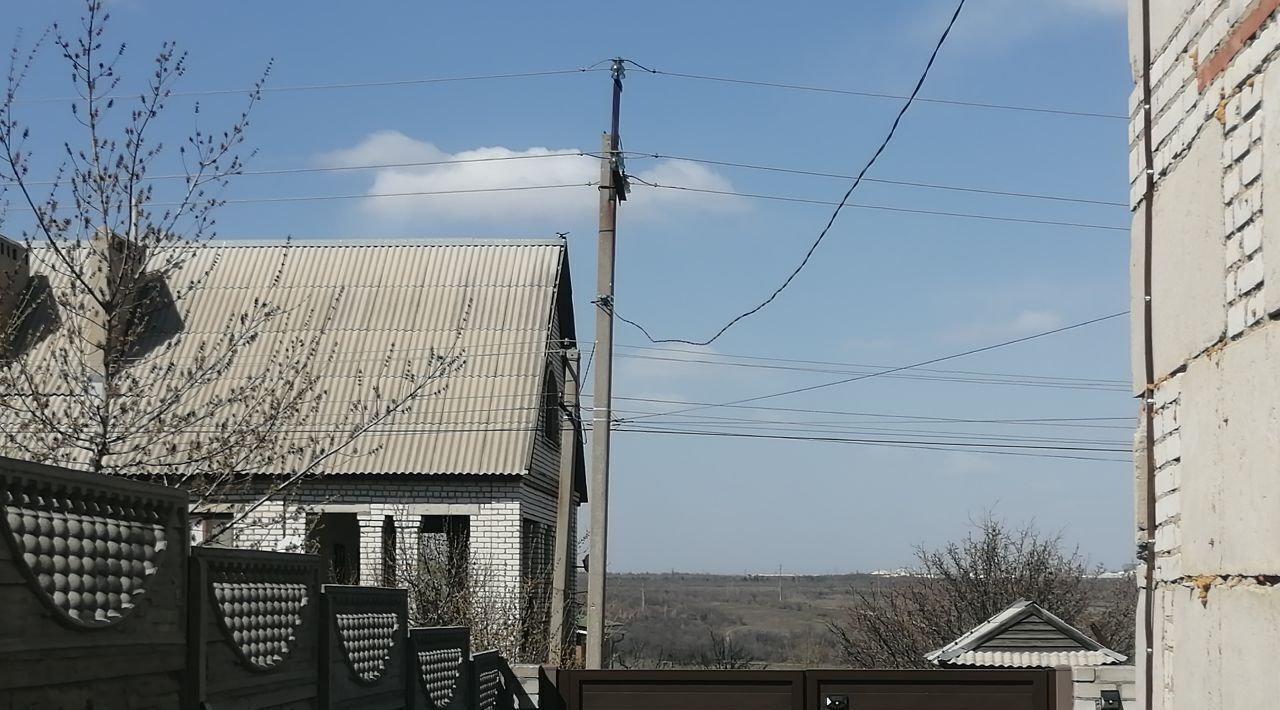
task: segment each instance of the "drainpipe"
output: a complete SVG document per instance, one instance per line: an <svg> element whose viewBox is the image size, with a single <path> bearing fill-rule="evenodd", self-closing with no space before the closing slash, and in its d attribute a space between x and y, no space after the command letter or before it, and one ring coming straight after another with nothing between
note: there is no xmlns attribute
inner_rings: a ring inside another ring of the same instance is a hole
<svg viewBox="0 0 1280 710"><path fill-rule="evenodd" d="M1142 28L1142 109L1145 174L1143 237L1144 241L1143 286L1143 334L1145 386L1143 392L1142 410L1145 430L1145 539L1142 544L1142 554L1145 560L1144 601L1143 615L1145 648L1144 678L1145 682L1144 704L1145 710L1154 710L1154 648L1153 641L1155 621L1155 536L1156 532L1154 432L1155 374L1152 325L1152 257L1155 178L1152 137L1152 85L1150 73L1152 64L1150 13L1150 0L1141 0Z"/></svg>

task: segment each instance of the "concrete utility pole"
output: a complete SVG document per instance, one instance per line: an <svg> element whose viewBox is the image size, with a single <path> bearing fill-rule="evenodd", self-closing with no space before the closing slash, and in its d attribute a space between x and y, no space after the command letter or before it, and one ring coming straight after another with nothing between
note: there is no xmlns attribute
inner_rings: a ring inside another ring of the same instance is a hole
<svg viewBox="0 0 1280 710"><path fill-rule="evenodd" d="M579 351L568 348L564 354L564 387L562 401L564 412L562 420L561 449L553 565L553 574L549 637L549 662L559 668L563 661L562 655L573 619L568 618L567 591L575 571L576 544L570 535L573 497L579 427L577 414L579 410Z"/></svg>
<svg viewBox="0 0 1280 710"><path fill-rule="evenodd" d="M586 668L591 669L604 668L605 582L607 570L607 530L613 343L616 224L618 202L626 199L627 187L620 150L619 127L620 100L624 73L623 60L615 57L612 68L613 85L611 130L602 140L597 286L594 358L597 364L593 395L591 485L589 490L591 514L589 553Z"/></svg>

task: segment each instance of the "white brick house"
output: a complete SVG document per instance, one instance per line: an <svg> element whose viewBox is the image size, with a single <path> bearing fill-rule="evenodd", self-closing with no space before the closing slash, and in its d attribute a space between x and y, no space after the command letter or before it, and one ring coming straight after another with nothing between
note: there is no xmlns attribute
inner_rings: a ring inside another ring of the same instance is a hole
<svg viewBox="0 0 1280 710"><path fill-rule="evenodd" d="M356 441L360 446L328 459L319 471L256 509L218 541L241 547L319 550L337 578L371 585L395 582L403 562L416 559L423 536L443 537L466 550L469 564L495 593L514 593L533 572L551 564L561 467L574 475L569 549L574 550L576 506L586 499L580 436L570 448L562 446L562 401L566 352L576 346L566 242L559 240L231 243L195 248L178 270L167 277L170 289L191 288L169 323L190 338L162 356L182 364L190 349L219 336L227 320L250 299L268 298L283 309L241 353L223 380L206 386L215 392L265 366L285 338L314 338L321 346L314 370L323 404L294 428L335 426L354 398L363 397L356 371L374 372L383 359L408 362L437 352L455 356L456 367L403 412L372 427ZM210 523L193 532L199 538L268 490L265 482L199 509ZM5 240L3 258L22 261L21 276L42 274L41 258ZM282 472L267 470L263 481Z"/></svg>

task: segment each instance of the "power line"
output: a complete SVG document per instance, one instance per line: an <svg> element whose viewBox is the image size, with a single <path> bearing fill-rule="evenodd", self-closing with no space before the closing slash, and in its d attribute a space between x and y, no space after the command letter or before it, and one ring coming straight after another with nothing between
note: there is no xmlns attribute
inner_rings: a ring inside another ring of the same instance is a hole
<svg viewBox="0 0 1280 710"><path fill-rule="evenodd" d="M1087 111L1048 108L1023 105L905 96L894 94L779 82L726 77L701 74L650 69L628 60L634 66L650 74L695 80L832 94L896 100L911 100L916 102L985 109L1036 113L1089 118L1096 118L1118 120L1129 120L1127 115Z"/></svg>
<svg viewBox="0 0 1280 710"><path fill-rule="evenodd" d="M573 157L599 159L600 155L581 150L570 150L562 152L421 161L249 170L238 172L235 177L274 176L442 166ZM1127 207L1127 203L1035 193L1026 193L913 181L864 177L863 182L1000 196L1106 206ZM622 151L626 155L635 158L681 161L702 164L806 176L851 180L853 176L834 173L665 154L654 152ZM144 182L188 179L190 175L175 173L143 177ZM52 179L25 182L31 186L44 186L60 184ZM789 199L784 197L758 196L763 199ZM15 182L0 182L0 186L16 186ZM677 186L664 186L668 189L690 189ZM836 204L832 202L805 201L820 204Z"/></svg>
<svg viewBox="0 0 1280 710"><path fill-rule="evenodd" d="M873 365L832 361L774 357L724 352L709 352L693 351L683 348L668 348L642 345L620 344L615 347L627 349L660 352L703 355L731 359L853 368L885 369L885 365ZM1039 380L1105 384L1128 385L1129 380L1109 378L1086 378L1027 374L1023 373L1002 373L983 371L926 368L912 368L922 372L979 376L986 377L1005 377L1029 380Z"/></svg>
<svg viewBox="0 0 1280 710"><path fill-rule="evenodd" d="M1129 387L1124 384L1084 383L1068 381L1029 380L1007 379L995 377L967 377L936 375L895 374L884 376L889 378L971 384L997 385L1076 390L1129 392ZM754 363L741 363L689 358L665 357L624 353L619 353L617 357L655 361L687 363L720 367L734 367L806 373L829 374L867 374L862 372L829 368L820 368Z"/></svg>
<svg viewBox="0 0 1280 710"><path fill-rule="evenodd" d="M451 190L415 191L388 193L365 193L334 195L226 199L219 202L226 204L274 203L307 202L375 198L409 197L510 192L590 187L597 186L595 182L513 186L505 187L457 189ZM170 203L158 202L149 204L156 206L179 206L187 203Z"/></svg>
<svg viewBox="0 0 1280 710"><path fill-rule="evenodd" d="M929 440L918 441L894 439L816 436L720 431L700 431L662 428L635 428L620 426L615 431L625 433L784 441L818 443L832 443L966 453L1123 462L1129 459L1082 456L1067 452L1102 453L1131 453L1127 450L1102 447L988 443ZM398 429L386 430L375 428L361 434L361 438L413 434L481 433L536 433L541 431L541 427L491 427L453 428L421 427L416 429ZM326 429L280 428L272 431L278 435L296 435L291 438L308 438L312 435L326 433L343 434ZM218 433L214 430L193 430L182 433ZM584 422L583 428L588 431L593 427Z"/></svg>
<svg viewBox="0 0 1280 710"><path fill-rule="evenodd" d="M801 262L776 290L761 303L733 318L712 336L704 341L695 341L683 339L655 339L641 326L620 316L619 319L638 327L651 342L681 342L694 345L706 345L715 341L737 323L763 309L781 294L804 268L833 225L844 205L860 183L862 178L873 166L892 140L903 118L922 88L942 47L959 17L966 0L959 0L955 11L939 39L911 93L898 112L886 136L845 193L825 226L809 248Z"/></svg>
<svg viewBox="0 0 1280 710"><path fill-rule="evenodd" d="M657 398L615 397L620 400L632 402L700 406L774 412L798 413L867 418L878 418L866 423L894 423L937 424L955 423L978 424L999 424L1061 428L1098 428L1132 431L1132 425L1116 425L1090 424L1084 422L1133 421L1133 417L1061 417L1039 418L965 418L899 414L880 412L869 412L755 405L737 405L686 401ZM636 411L625 410L629 413L667 415L661 412ZM591 399L591 393L585 393L580 396L585 399Z"/></svg>
<svg viewBox="0 0 1280 710"><path fill-rule="evenodd" d="M176 91L169 93L169 97L193 97L227 95L246 95L258 93L280 93L420 85L544 77L577 74L603 70L597 67L603 62L598 62L594 65L578 68L536 71L395 80L378 80L340 83L308 84L287 86L252 88ZM64 96L60 97L17 98L13 103L42 103L62 101L84 101L83 96ZM114 94L98 97L102 99L123 99L136 98L138 94Z"/></svg>
<svg viewBox="0 0 1280 710"><path fill-rule="evenodd" d="M793 437L808 441L823 441L832 439L854 443L871 442L889 444L917 444L959 446L978 448L1026 450L1067 451L1110 453L1132 453L1131 449L1100 446L1083 446L1048 444L1028 444L977 442L960 442L940 440L919 441L915 440L875 439L843 439L834 437L814 436ZM660 431L690 435L708 435L734 437L741 436L755 436L726 431L702 431L684 430L663 428L650 430L656 432ZM794 438L789 436L759 435L765 438L790 439Z"/></svg>
<svg viewBox="0 0 1280 710"><path fill-rule="evenodd" d="M1071 437L1024 436L994 432L960 432L940 430L922 430L872 426L864 427L835 423L813 423L761 420L734 419L720 422L667 420L655 425L667 428L684 427L699 431L755 431L816 434L879 435L890 434L909 437L932 437L960 441L1005 442L1030 442L1119 447L1129 450L1130 442L1125 440Z"/></svg>
<svg viewBox="0 0 1280 710"><path fill-rule="evenodd" d="M639 429L622 427L616 430L620 433L625 433L728 438L777 440L799 442L812 442L845 444L980 454L1021 456L1037 458L1048 458L1128 463L1131 459L1121 458L1088 456L1065 453L1053 453L996 449L978 449L946 444L906 443L890 440L860 439L833 437L798 436L720 432L700 432L654 429ZM1126 453L1117 450L1085 448L1076 450L1121 453Z"/></svg>
<svg viewBox="0 0 1280 710"><path fill-rule="evenodd" d="M1123 311L1062 327L985 346L912 364L887 369L824 383L741 399L722 404L694 407L656 414L649 416L663 416L729 405L737 405L826 388L899 372L981 353L1073 330L1127 315L1129 311Z"/></svg>
<svg viewBox="0 0 1280 710"><path fill-rule="evenodd" d="M532 154L424 161L353 165L327 166L254 170L248 170L237 173L234 177L268 176L367 170L409 168L539 159L571 157L599 157L583 151L573 151L542 154ZM177 173L143 177L142 181L187 180L190 175ZM27 181L25 185L56 185L62 183L54 180ZM0 186L17 186L17 182L0 182Z"/></svg>
<svg viewBox="0 0 1280 710"><path fill-rule="evenodd" d="M1111 201L1063 196L967 187L914 181L864 177L864 182L981 194L1074 203L1128 208L1128 203L1121 201ZM675 160L701 164L805 176L850 180L855 179L852 175L747 163L634 151L625 151L626 155L635 158Z"/></svg>
<svg viewBox="0 0 1280 710"><path fill-rule="evenodd" d="M756 199L827 206L836 206L840 209L850 208L876 210L903 213L1017 223L1115 231L1130 231L1126 226L1013 217L976 213L967 213L895 207L882 205L842 202L766 194L662 184L644 180L628 173L628 178L640 184L653 188ZM691 344L705 344L676 339L664 339L654 342L681 342Z"/></svg>

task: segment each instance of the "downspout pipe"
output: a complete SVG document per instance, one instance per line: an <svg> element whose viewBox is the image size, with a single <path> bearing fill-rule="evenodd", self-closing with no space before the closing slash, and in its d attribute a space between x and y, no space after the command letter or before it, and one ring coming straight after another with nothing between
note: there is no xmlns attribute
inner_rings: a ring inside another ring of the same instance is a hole
<svg viewBox="0 0 1280 710"><path fill-rule="evenodd" d="M1145 563L1143 619L1144 629L1144 709L1154 710L1154 691L1155 563L1155 538L1156 528L1154 443L1155 375L1152 323L1152 260L1155 178L1152 136L1152 84L1151 77L1152 57L1150 11L1150 0L1141 0L1142 44L1142 105L1144 168L1143 271L1143 311L1144 385L1141 408L1144 429L1145 505L1145 538L1142 542L1140 553Z"/></svg>

